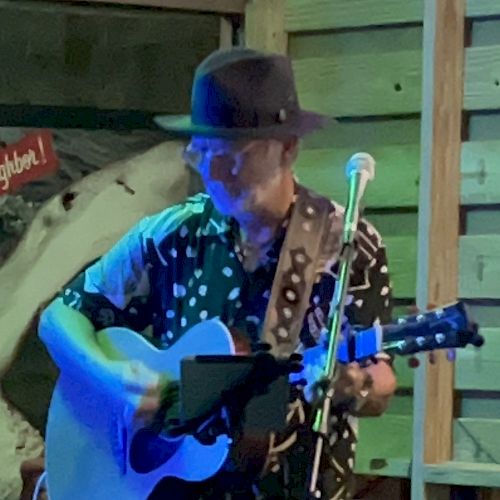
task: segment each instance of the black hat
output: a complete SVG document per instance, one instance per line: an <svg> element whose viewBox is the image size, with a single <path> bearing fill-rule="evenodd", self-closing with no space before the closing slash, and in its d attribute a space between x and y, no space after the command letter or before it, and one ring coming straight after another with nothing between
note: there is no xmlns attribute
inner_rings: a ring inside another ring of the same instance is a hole
<svg viewBox="0 0 500 500"><path fill-rule="evenodd" d="M280 138L290 136L302 136L324 126L329 118L317 113L301 110L298 100L291 62L288 57L276 54L268 54L245 48L234 48L227 50L217 50L207 57L198 67L194 76L191 104L191 116L185 115L178 116L164 115L155 117L155 122L162 128L178 134L238 139L243 138Z"/></svg>

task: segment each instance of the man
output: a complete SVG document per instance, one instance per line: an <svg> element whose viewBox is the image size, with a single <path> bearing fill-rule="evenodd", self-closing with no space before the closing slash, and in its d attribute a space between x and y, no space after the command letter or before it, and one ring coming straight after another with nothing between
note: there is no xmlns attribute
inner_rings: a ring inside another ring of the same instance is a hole
<svg viewBox="0 0 500 500"><path fill-rule="evenodd" d="M168 130L193 137L184 154L185 161L200 173L206 192L139 222L114 248L68 285L41 318L40 334L57 364L88 380L106 377L132 393L136 389L129 362L109 362L100 351L94 338L94 330L113 325L125 325L139 332L152 325L154 343L168 349L188 329L200 321L217 316L241 339L240 345L255 348L262 335L262 327L280 252L299 188L293 176L292 166L297 156L299 138L325 124L324 116L300 110L289 59L241 48L213 53L197 68L193 86L191 117L158 117L158 124ZM266 473L261 478L230 474L230 464L213 479L201 484L188 484L171 478L160 483L150 498L188 499L223 498L230 491L233 499L274 498L300 498L305 490L311 443L310 423L306 418L308 410L298 393L292 397L294 431L284 436L274 436ZM387 358L380 361L363 368L354 363L341 369L332 421L333 427L323 462L320 484L323 498L351 498L349 489L355 440L348 413L375 415L382 413L395 387L395 378ZM390 293L385 252L378 234L367 222L361 220L350 288L351 302L346 313L351 322L369 326L376 320L383 322L390 320ZM332 226L328 247L323 251L297 348L315 346L325 325L336 277L342 209L331 203L329 216ZM147 387L140 412L153 412L157 408L162 386Z"/></svg>

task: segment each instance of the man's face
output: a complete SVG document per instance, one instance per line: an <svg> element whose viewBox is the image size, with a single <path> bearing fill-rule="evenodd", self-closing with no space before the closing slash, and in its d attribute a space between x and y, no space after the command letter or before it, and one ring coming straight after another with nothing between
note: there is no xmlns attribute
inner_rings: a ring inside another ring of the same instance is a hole
<svg viewBox="0 0 500 500"><path fill-rule="evenodd" d="M213 138L194 137L186 149L184 157L185 161L197 169L201 176L207 191L216 207L223 215L236 216L252 212L265 210L267 201L270 196L276 196L276 187L280 182L283 171L283 143L276 140L258 140L236 141Z"/></svg>

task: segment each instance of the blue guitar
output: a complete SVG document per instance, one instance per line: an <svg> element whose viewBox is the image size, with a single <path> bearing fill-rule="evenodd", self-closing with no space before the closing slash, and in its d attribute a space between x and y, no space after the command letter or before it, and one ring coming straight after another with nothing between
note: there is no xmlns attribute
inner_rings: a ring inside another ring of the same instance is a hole
<svg viewBox="0 0 500 500"><path fill-rule="evenodd" d="M105 386L100 391L83 385L62 371L54 391L49 411L46 439L46 459L48 492L51 500L145 500L159 481L166 476L174 476L189 481L201 481L214 475L222 466L230 451L231 439L223 432L209 442L201 441L192 435L174 435L160 432L153 440L141 439L144 434L150 436L141 422L133 417L141 396L136 396L138 401L126 404L109 394ZM345 361L353 359L361 361L383 350L400 354L406 354L437 349L463 347L469 344L482 345L482 337L478 334L476 325L470 321L463 304L457 303L441 309L402 320L398 323L361 331L340 346L339 357ZM108 328L97 333L97 340L108 358L139 360L152 370L179 379L182 359L202 355L235 355L235 350L232 338L227 328L219 321L214 319L199 324L190 330L168 350L160 351L135 332L121 327ZM325 349L320 346L304 351L303 356L303 372L292 376L306 379L309 388L317 381L322 372Z"/></svg>

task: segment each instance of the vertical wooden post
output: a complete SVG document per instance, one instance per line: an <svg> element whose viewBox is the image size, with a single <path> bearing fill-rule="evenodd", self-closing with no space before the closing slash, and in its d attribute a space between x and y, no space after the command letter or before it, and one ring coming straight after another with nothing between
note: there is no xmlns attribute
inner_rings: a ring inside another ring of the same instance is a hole
<svg viewBox="0 0 500 500"><path fill-rule="evenodd" d="M246 7L245 16L245 45L250 48L265 51L286 54L288 42L287 35L285 28L285 0L249 0Z"/></svg>
<svg viewBox="0 0 500 500"><path fill-rule="evenodd" d="M232 20L225 16L220 16L220 29L219 48L224 49L228 49L232 47L233 43L233 27Z"/></svg>
<svg viewBox="0 0 500 500"><path fill-rule="evenodd" d="M463 72L464 46L464 23L465 11L464 0L424 0L423 83L421 135L421 168L419 214L417 284L417 306L423 310L430 304L442 305L455 300L458 292L458 259L461 129L464 81ZM446 354L442 352L436 356L436 362L433 366L425 359L415 374L414 393L414 417L412 483L412 500L436 500L449 497L446 487L425 484L425 464L438 463L451 460L453 451L452 447L454 365L446 361Z"/></svg>

